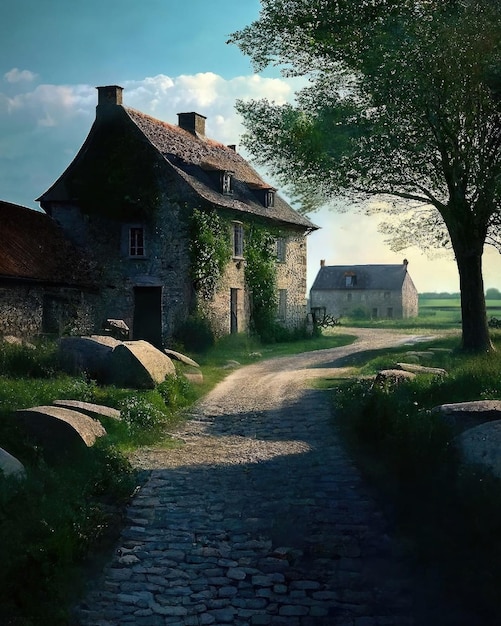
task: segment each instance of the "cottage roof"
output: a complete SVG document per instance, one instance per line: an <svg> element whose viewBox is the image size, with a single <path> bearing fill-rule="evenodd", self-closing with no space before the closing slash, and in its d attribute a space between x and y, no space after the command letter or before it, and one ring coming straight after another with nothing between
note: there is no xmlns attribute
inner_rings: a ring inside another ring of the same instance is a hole
<svg viewBox="0 0 501 626"><path fill-rule="evenodd" d="M2 238L2 245L0 251L0 278L15 279L25 281L47 282L52 284L77 285L91 285L91 275L85 261L73 247L53 220L43 212L0 200L0 219Z"/></svg>
<svg viewBox="0 0 501 626"><path fill-rule="evenodd" d="M228 146L206 137L204 133L194 132L159 120L134 109L121 105L121 96L111 104L101 100L95 122L84 145L67 170L53 186L38 199L43 203L52 201L61 202L75 200L68 184L69 174L74 174L77 165L85 161L105 130L119 127L129 132L132 124L140 133L134 135L137 149L142 150L145 142L154 148L162 163L184 180L200 199L213 205L242 213L252 214L281 224L313 230L318 228L307 218L296 211L276 193L273 206L265 207L263 193L267 189L275 191L272 185L266 183L245 159L237 153L233 146ZM232 174L232 194L222 194L214 172L227 172ZM141 159L133 160L134 156L128 156L128 167L145 168ZM205 119L197 114L185 114ZM131 144L127 144L127 150L131 150Z"/></svg>
<svg viewBox="0 0 501 626"><path fill-rule="evenodd" d="M368 289L392 291L396 290L400 291L407 274L407 263L401 264L348 265L332 266L325 266L321 267L313 284L311 290L353 290ZM351 277L352 279L347 285L347 277ZM352 280L354 276L357 280Z"/></svg>

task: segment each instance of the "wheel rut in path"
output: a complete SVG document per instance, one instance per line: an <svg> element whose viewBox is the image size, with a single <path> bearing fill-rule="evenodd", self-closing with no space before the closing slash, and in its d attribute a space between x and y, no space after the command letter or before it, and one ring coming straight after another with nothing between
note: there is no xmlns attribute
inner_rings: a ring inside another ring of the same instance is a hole
<svg viewBox="0 0 501 626"><path fill-rule="evenodd" d="M394 555L385 521L333 427L328 397L324 392L307 388L307 378L326 375L342 358L359 351L394 345L417 339L389 332L357 330L358 340L349 346L267 361L236 370L197 405L176 434L185 444L174 450L142 450L135 456L135 464L152 472L127 509L127 520L114 557L75 613L81 626L116 626L130 623L138 626L260 625L315 626L404 626L412 624L411 581Z"/></svg>

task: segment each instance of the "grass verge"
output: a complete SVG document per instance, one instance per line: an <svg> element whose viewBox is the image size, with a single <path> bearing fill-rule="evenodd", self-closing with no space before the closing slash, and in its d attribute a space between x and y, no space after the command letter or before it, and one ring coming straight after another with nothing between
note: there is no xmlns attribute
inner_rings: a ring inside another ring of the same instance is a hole
<svg viewBox="0 0 501 626"><path fill-rule="evenodd" d="M426 364L447 369L449 375L444 378L426 375L398 386L379 388L373 387L371 380L360 378L354 381L330 381L335 419L366 477L375 485L407 553L422 570L436 568L441 582L451 596L464 602L478 619L478 624L501 623L501 605L498 598L501 581L501 483L482 467L462 465L453 442L453 433L431 409L438 404L501 397L501 342L498 336L495 340L498 352L482 357L464 356L454 352L439 352ZM407 348L371 354L353 364L359 376L372 374L379 369L390 368L400 361L404 361ZM453 349L456 344L450 339L433 344L438 347Z"/></svg>
<svg viewBox="0 0 501 626"><path fill-rule="evenodd" d="M225 366L230 360L245 365L264 358L345 345L354 338L336 332L330 336L264 346L246 335L225 336L207 353L193 356L200 362L204 376L204 384L194 388L182 374L182 368L154 389L142 391L99 385L83 376L69 376L60 369L55 343L42 342L29 346L12 345L0 342L0 446L21 460L28 471L25 481L0 476L0 623L5 626L67 626L69 618L68 608L80 594L87 565L100 552L109 548L121 523L121 512L138 482L126 457L127 453L143 445L169 446L175 445L165 432L182 418L182 410L201 397L230 372ZM107 405L121 410L121 421L102 418L107 436L68 462L48 466L40 449L19 430L12 415L17 409L50 404L57 399L72 399Z"/></svg>

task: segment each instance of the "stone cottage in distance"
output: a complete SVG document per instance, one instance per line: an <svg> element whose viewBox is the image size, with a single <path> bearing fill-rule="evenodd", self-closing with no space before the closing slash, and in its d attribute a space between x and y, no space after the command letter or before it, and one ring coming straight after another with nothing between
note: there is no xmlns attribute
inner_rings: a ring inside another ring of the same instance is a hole
<svg viewBox="0 0 501 626"><path fill-rule="evenodd" d="M408 272L408 262L405 258L402 264L357 265L326 266L325 261L321 261L321 266L310 291L310 308L315 315L327 314L335 317L349 316L358 311L367 318L378 319L376 318L398 319L416 317L418 313L418 293Z"/></svg>
<svg viewBox="0 0 501 626"><path fill-rule="evenodd" d="M235 150L235 146L227 146L205 137L205 116L194 112L178 114L178 127L123 106L121 86L99 86L95 121L81 149L61 177L38 199L43 209L61 228L69 239L94 265L98 296L91 296L95 329L106 318L123 319L131 329L132 339L143 339L159 344L168 340L197 304L202 304L217 334L247 330L252 313L252 297L245 279L246 238L254 227L264 229L274 237L276 246L277 318L286 328L298 327L306 318L306 236L317 227L290 207ZM193 266L204 262L202 258L193 258L193 240L192 217L195 210L217 216L224 228L231 250L230 258L211 297L203 299L194 277Z"/></svg>

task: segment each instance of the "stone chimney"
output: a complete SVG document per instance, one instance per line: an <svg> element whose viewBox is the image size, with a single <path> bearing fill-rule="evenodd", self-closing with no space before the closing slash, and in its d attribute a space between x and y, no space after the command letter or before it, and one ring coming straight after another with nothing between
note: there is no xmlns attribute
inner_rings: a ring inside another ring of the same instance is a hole
<svg viewBox="0 0 501 626"><path fill-rule="evenodd" d="M325 261L323 258L320 262L320 266L321 268L325 267Z"/></svg>
<svg viewBox="0 0 501 626"><path fill-rule="evenodd" d="M108 86L103 86L97 87L98 93L98 106L107 106L122 105L122 101L123 87L116 85L112 85Z"/></svg>
<svg viewBox="0 0 501 626"><path fill-rule="evenodd" d="M406 268L407 267L409 263L407 259L406 258L403 260L403 264Z"/></svg>
<svg viewBox="0 0 501 626"><path fill-rule="evenodd" d="M194 135L201 137L205 137L205 123L206 117L195 112L190 112L188 113L178 113L178 126Z"/></svg>

